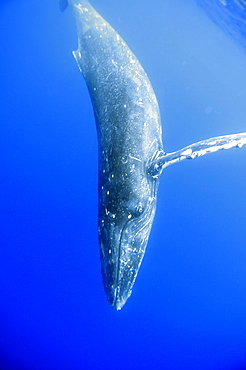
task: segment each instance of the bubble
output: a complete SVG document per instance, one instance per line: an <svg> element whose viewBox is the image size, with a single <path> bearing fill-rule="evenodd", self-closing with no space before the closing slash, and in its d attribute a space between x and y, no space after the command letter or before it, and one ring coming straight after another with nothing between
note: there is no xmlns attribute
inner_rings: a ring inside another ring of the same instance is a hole
<svg viewBox="0 0 246 370"><path fill-rule="evenodd" d="M213 110L214 109L210 106L208 106L207 108L206 106L205 112L206 114L210 114Z"/></svg>

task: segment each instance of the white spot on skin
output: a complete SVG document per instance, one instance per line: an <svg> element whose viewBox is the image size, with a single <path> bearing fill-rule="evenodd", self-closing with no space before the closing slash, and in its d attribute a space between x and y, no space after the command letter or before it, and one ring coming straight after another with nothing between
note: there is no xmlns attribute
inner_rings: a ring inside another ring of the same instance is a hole
<svg viewBox="0 0 246 370"><path fill-rule="evenodd" d="M132 215L130 213L128 216L128 219L131 219L132 217Z"/></svg>
<svg viewBox="0 0 246 370"><path fill-rule="evenodd" d="M105 79L106 80L109 78L112 73L111 71Z"/></svg>
<svg viewBox="0 0 246 370"><path fill-rule="evenodd" d="M141 159L134 157L129 155L130 158L140 162L142 162Z"/></svg>

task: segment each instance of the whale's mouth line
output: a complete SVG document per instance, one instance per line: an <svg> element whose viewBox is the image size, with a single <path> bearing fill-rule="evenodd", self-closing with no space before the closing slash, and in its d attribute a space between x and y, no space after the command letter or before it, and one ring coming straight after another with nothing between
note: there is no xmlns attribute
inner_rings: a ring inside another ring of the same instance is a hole
<svg viewBox="0 0 246 370"><path fill-rule="evenodd" d="M154 204L155 200L155 186L153 186L151 193L149 204L147 205L146 209L141 216L137 219L135 218L127 220L121 230L119 240L119 245L117 259L116 275L115 279L114 296L112 304L113 308L114 306L118 311L123 305L126 300L125 298L124 303L120 297L120 267L121 263L122 249L127 246L133 245L143 230L147 229L144 235L149 234L152 223L155 210ZM130 242L126 242L127 239L125 235L124 236L126 230L131 224L135 224L134 231L134 237L131 232L131 237L129 241ZM142 237L140 243L140 250L147 238ZM138 269L142 261L143 255L140 259ZM136 278L136 276L132 282L131 287L134 282ZM121 304L118 306L119 302Z"/></svg>
<svg viewBox="0 0 246 370"><path fill-rule="evenodd" d="M115 284L115 292L114 296L113 303L112 305L118 309L117 307L117 303L119 290L119 279L120 261L122 245L122 241L123 233L126 227L130 220L127 220L121 230L119 241L119 246L118 250L117 263L116 271L117 271L116 275ZM121 308L120 306L119 310Z"/></svg>

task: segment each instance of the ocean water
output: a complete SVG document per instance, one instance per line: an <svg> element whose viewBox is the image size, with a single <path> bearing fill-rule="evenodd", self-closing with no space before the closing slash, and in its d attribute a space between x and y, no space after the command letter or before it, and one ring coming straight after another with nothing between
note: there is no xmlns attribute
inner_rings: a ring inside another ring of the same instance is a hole
<svg viewBox="0 0 246 370"><path fill-rule="evenodd" d="M69 8L61 14L56 0L1 0L0 5L0 108L0 153L1 157L0 206L0 370L31 370L186 369L242 370L246 367L246 149L231 149L168 167L162 174L156 215L145 257L131 297L121 311L117 312L108 305L101 281L97 228L97 138L92 108L86 86L71 53L77 46L76 28ZM245 1L220 0L158 0L151 2L144 0L93 0L92 4L122 36L141 62L149 76L157 96L162 114L163 138L166 151L174 151L197 141L215 136L246 131L246 50Z"/></svg>

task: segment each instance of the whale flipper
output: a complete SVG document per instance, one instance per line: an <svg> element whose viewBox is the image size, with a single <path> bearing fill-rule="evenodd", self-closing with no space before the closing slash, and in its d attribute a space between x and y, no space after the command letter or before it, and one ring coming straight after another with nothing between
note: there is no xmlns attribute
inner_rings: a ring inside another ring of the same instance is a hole
<svg viewBox="0 0 246 370"><path fill-rule="evenodd" d="M153 160L149 167L149 172L154 178L155 176L159 177L163 169L170 165L181 161L185 159L193 159L204 155L209 153L213 153L219 150L224 149L230 149L235 147L240 148L246 144L246 132L242 133L215 137L194 143L182 149L175 152L170 153L160 154L157 158Z"/></svg>

